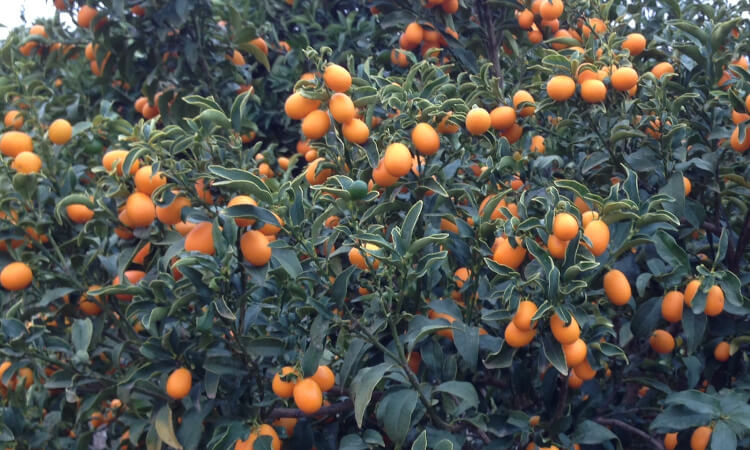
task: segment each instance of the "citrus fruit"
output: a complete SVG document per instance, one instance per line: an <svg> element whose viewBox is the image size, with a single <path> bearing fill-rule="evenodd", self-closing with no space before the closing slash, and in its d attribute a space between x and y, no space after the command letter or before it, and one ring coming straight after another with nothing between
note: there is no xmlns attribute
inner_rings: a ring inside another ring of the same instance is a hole
<svg viewBox="0 0 750 450"><path fill-rule="evenodd" d="M188 395L192 386L192 377L191 373L188 369L181 367L172 372L167 379L165 391L169 397L175 400L180 400Z"/></svg>
<svg viewBox="0 0 750 450"><path fill-rule="evenodd" d="M249 230L243 234L240 240L240 247L244 259L255 267L263 266L269 262L271 258L272 252L268 239L263 233L257 230Z"/></svg>
<svg viewBox="0 0 750 450"><path fill-rule="evenodd" d="M612 269L606 273L603 279L603 284L606 296L613 305L620 306L627 304L632 295L630 283L624 273L616 269Z"/></svg>
<svg viewBox="0 0 750 450"><path fill-rule="evenodd" d="M318 384L312 378L305 378L297 383L294 387L293 392L294 401L297 408L307 414L314 414L322 407L323 401L322 391Z"/></svg>

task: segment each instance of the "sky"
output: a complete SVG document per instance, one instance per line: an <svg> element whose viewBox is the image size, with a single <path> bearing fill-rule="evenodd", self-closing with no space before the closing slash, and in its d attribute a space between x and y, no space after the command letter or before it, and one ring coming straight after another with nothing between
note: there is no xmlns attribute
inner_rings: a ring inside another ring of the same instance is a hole
<svg viewBox="0 0 750 450"><path fill-rule="evenodd" d="M36 18L45 17L53 17L56 10L51 0L0 0L2 4L2 14L0 14L0 25L4 25L0 29L0 39L5 39L11 29L23 24L21 17L22 11L25 11L26 23L32 23ZM67 14L63 14L63 20L68 16Z"/></svg>

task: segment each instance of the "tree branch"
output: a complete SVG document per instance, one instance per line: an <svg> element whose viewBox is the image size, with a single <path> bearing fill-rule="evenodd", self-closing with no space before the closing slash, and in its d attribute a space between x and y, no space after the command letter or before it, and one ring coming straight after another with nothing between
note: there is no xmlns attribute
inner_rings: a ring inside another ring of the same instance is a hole
<svg viewBox="0 0 750 450"><path fill-rule="evenodd" d="M738 275L739 269L740 263L744 254L744 251L750 239L750 209L749 209L744 219L743 226L741 230L731 259L728 260L728 269Z"/></svg>
<svg viewBox="0 0 750 450"><path fill-rule="evenodd" d="M609 425L617 427L627 431L635 435L648 442L655 448L659 450L664 450L663 444L646 433L639 429L635 427L617 419L598 418L594 421L605 426Z"/></svg>
<svg viewBox="0 0 750 450"><path fill-rule="evenodd" d="M502 69L500 65L499 54L500 49L495 28L495 20L490 9L484 0L478 0L476 4L476 9L484 30L487 37L486 44L487 55L492 63L493 71L498 80L498 87L502 92L504 80ZM504 12L500 19L504 22ZM502 28L498 31L502 32Z"/></svg>
<svg viewBox="0 0 750 450"><path fill-rule="evenodd" d="M319 411L312 415L314 416L329 416L352 410L354 406L352 400L348 399L341 402L321 407ZM300 418L308 416L307 414L296 408L275 408L269 413L268 418L272 419L283 418Z"/></svg>

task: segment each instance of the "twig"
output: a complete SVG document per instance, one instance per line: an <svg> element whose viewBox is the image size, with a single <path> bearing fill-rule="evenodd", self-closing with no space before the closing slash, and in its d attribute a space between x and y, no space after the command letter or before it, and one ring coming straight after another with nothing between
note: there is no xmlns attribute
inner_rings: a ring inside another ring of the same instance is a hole
<svg viewBox="0 0 750 450"><path fill-rule="evenodd" d="M337 414L348 411L353 410L354 405L352 400L347 399L341 402L322 407L315 413L311 416L328 416ZM286 418L300 418L308 416L306 413L296 408L274 408L268 415L269 419Z"/></svg>
<svg viewBox="0 0 750 450"><path fill-rule="evenodd" d="M744 251L750 239L750 208L745 217L744 222L735 247L734 246L733 258L728 260L728 269L738 275L740 263L744 254Z"/></svg>
<svg viewBox="0 0 750 450"><path fill-rule="evenodd" d="M664 450L664 447L661 442L660 442L641 430L635 427L617 419L598 418L594 421L602 425L606 425L613 426L620 428L629 432L639 437L648 442L655 448L659 450Z"/></svg>

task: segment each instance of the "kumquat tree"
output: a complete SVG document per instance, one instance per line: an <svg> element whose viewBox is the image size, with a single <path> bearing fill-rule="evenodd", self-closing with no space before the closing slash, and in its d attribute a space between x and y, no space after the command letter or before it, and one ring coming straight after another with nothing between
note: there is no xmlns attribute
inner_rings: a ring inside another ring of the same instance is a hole
<svg viewBox="0 0 750 450"><path fill-rule="evenodd" d="M750 449L750 64L750 1L673 0L53 0L46 18L14 28L0 44L0 92L4 120L0 146L0 440L4 449L520 449Z"/></svg>

